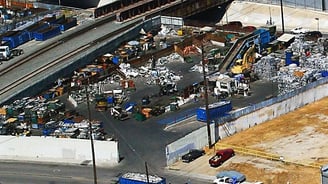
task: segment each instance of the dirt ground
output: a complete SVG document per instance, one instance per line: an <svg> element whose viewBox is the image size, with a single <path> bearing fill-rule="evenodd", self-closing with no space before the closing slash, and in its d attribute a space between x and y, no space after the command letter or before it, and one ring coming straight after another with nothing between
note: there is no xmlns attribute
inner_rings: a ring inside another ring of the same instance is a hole
<svg viewBox="0 0 328 184"><path fill-rule="evenodd" d="M222 143L263 151L281 156L285 159L294 163L287 163L280 161L275 161L237 153L236 156L227 161L221 166L217 168L211 168L208 163L208 159L214 154L214 150L210 150L206 155L188 164L179 162L171 167L176 167L180 170L192 174L192 173L205 175L214 176L220 171L225 170L235 170L245 174L247 181L261 181L267 184L318 184L321 182L320 175L320 167L314 167L299 165L295 163L306 163L320 165L328 165L328 98L323 99L275 119L261 124L227 138L220 141Z"/></svg>

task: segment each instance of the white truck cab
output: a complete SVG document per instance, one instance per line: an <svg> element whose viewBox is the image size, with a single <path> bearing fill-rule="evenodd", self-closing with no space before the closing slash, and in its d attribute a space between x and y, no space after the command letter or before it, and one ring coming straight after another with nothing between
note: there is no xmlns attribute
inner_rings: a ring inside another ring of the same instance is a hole
<svg viewBox="0 0 328 184"><path fill-rule="evenodd" d="M6 60L6 61L12 58L12 57L22 55L24 53L23 50L24 49L12 49L12 50L8 47L10 46L0 46L0 59L1 61Z"/></svg>
<svg viewBox="0 0 328 184"><path fill-rule="evenodd" d="M9 47L10 46L0 46L0 59L3 60L9 60L11 57L11 53Z"/></svg>

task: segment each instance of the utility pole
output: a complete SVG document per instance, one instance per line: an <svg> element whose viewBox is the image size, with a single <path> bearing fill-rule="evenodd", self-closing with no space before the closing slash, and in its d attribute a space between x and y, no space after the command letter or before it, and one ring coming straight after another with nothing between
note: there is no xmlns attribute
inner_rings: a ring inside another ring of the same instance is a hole
<svg viewBox="0 0 328 184"><path fill-rule="evenodd" d="M89 78L86 80L88 80L87 85L85 85L86 96L87 102L88 116L89 122L88 120L89 124L89 133L91 145L92 156L93 170L94 180L94 184L97 184L97 177L96 170L95 155L94 144L92 134L93 134L91 120L91 115L90 106L88 90L89 82Z"/></svg>
<svg viewBox="0 0 328 184"><path fill-rule="evenodd" d="M209 110L208 93L208 87L206 74L205 67L205 61L204 54L203 43L201 46L201 50L202 68L204 81L205 101L206 118L207 130L208 136L208 140L209 148L213 147L212 146L211 136L210 123Z"/></svg>
<svg viewBox="0 0 328 184"><path fill-rule="evenodd" d="M146 174L147 180L147 184L149 184L149 176L147 162L145 162L145 163Z"/></svg>
<svg viewBox="0 0 328 184"><path fill-rule="evenodd" d="M283 8L283 4L282 0L280 0L281 13L282 25L282 33L286 32L284 30L284 21Z"/></svg>

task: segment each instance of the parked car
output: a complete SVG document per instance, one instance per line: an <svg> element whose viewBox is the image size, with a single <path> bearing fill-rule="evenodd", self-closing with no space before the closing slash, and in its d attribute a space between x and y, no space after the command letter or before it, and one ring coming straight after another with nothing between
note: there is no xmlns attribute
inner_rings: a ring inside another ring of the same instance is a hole
<svg viewBox="0 0 328 184"><path fill-rule="evenodd" d="M223 162L224 162L235 155L235 153L233 149L229 148L227 149L218 150L215 155L211 158L210 157L209 162L210 166L215 167L217 167L223 164Z"/></svg>
<svg viewBox="0 0 328 184"><path fill-rule="evenodd" d="M290 31L294 34L306 34L304 33L309 32L309 30L301 27L297 27L293 29Z"/></svg>
<svg viewBox="0 0 328 184"><path fill-rule="evenodd" d="M191 150L186 154L181 157L182 161L188 163L196 159L205 154L205 151L203 150L193 149Z"/></svg>
<svg viewBox="0 0 328 184"><path fill-rule="evenodd" d="M323 36L321 32L319 31L308 31L310 32L306 32L304 38L305 36L306 41L307 40L317 41L317 39Z"/></svg>

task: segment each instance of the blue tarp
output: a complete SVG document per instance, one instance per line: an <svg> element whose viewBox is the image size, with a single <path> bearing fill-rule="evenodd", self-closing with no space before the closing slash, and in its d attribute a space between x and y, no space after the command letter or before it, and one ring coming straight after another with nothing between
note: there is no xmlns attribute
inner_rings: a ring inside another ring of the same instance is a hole
<svg viewBox="0 0 328 184"><path fill-rule="evenodd" d="M76 123L72 120L68 119L64 119L64 121L62 121L66 124L73 124Z"/></svg>

